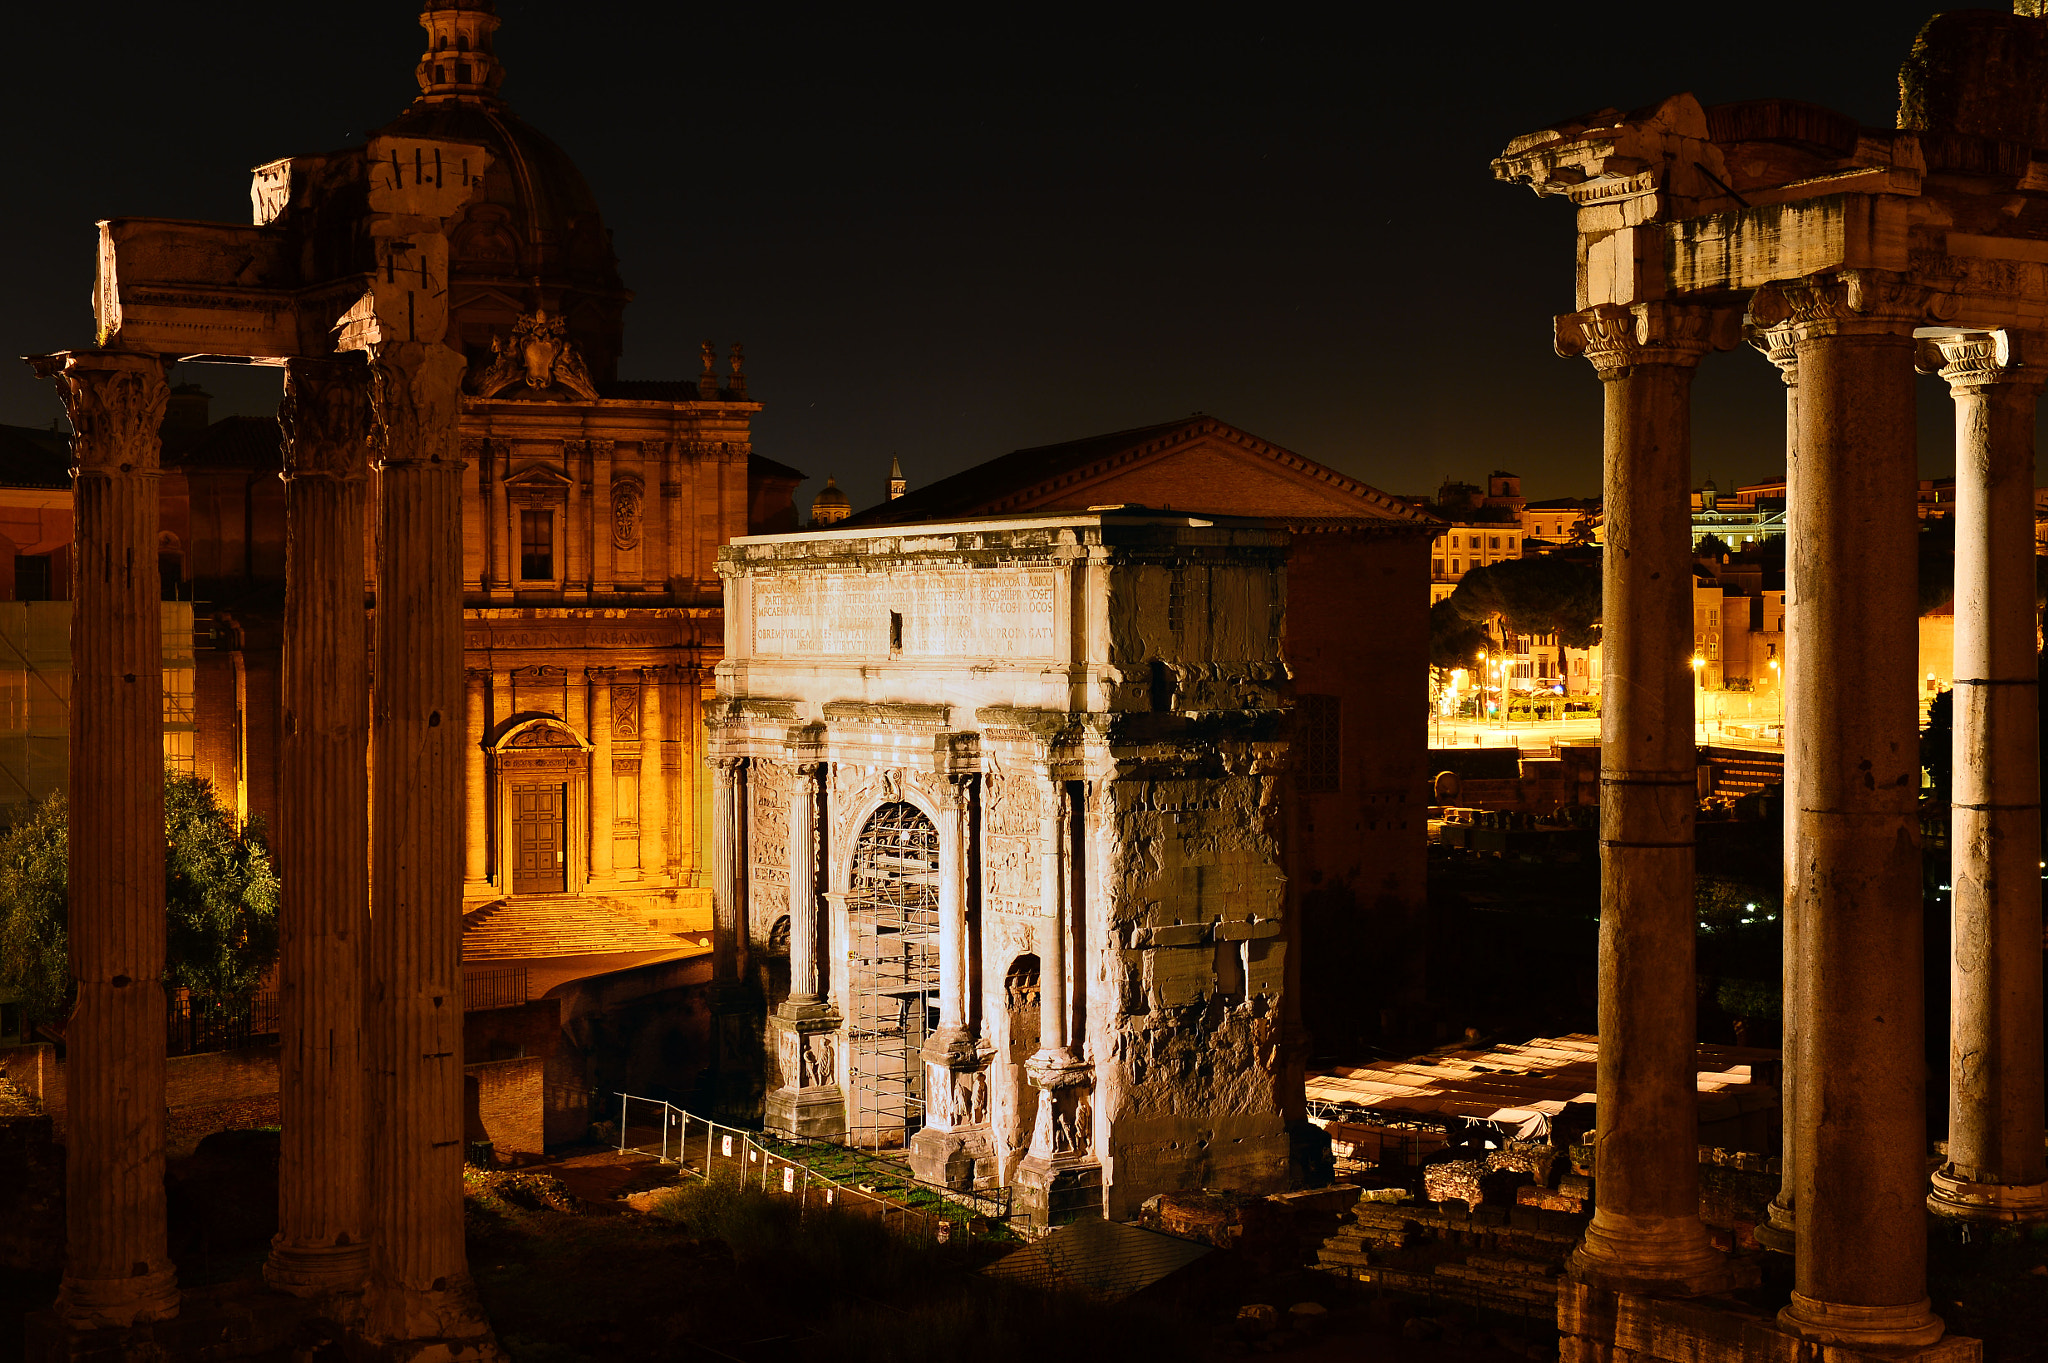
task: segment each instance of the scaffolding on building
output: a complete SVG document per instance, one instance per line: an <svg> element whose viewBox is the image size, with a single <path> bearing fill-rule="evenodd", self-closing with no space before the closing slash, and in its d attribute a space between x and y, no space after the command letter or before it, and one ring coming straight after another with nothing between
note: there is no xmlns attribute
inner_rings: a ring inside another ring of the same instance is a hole
<svg viewBox="0 0 2048 1363"><path fill-rule="evenodd" d="M867 822L856 841L847 903L849 928L848 1037L848 1142L875 1148L906 1146L923 1124L925 1108L923 1046L935 1023L931 1015L939 980L938 948L940 868L936 827L910 803L898 802L882 806Z"/></svg>

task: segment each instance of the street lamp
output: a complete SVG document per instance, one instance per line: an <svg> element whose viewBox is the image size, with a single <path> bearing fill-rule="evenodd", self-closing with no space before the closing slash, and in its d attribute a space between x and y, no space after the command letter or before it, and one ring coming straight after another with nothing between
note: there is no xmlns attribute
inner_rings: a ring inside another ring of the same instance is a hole
<svg viewBox="0 0 2048 1363"><path fill-rule="evenodd" d="M1772 657L1767 664L1773 673L1773 687L1777 700L1780 745L1782 748L1784 740L1783 729L1784 711L1783 682L1780 659Z"/></svg>
<svg viewBox="0 0 2048 1363"><path fill-rule="evenodd" d="M1706 735L1703 702L1703 670L1706 660L1696 653L1689 661L1696 680L1696 719L1701 741L1705 740Z"/></svg>

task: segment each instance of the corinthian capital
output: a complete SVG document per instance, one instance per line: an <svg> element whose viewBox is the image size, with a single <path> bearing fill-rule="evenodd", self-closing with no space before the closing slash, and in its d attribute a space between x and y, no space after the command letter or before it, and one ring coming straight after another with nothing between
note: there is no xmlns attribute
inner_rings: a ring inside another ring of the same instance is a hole
<svg viewBox="0 0 2048 1363"><path fill-rule="evenodd" d="M455 470L463 467L459 452L460 381L466 364L463 355L441 344L408 341L379 344L372 350L372 401L382 448L378 466L437 464Z"/></svg>
<svg viewBox="0 0 2048 1363"><path fill-rule="evenodd" d="M1732 349L1738 340L1740 316L1731 308L1661 302L1647 302L1629 305L1603 304L1555 318L1555 348L1560 355L1586 357L1604 374L1638 365L1694 365L1708 351Z"/></svg>
<svg viewBox="0 0 2048 1363"><path fill-rule="evenodd" d="M370 373L360 356L351 354L329 359L292 359L286 362L285 387L278 418L284 437L284 464L287 477L322 476L354 481L366 477L373 422L370 401Z"/></svg>
<svg viewBox="0 0 2048 1363"><path fill-rule="evenodd" d="M1921 338L1916 342L1916 366L1922 373L1937 374L1957 390L1989 388L2000 384L2019 388L2039 388L2048 377L2048 370L2024 367L2022 350L2031 351L2042 349L2037 343L2023 346L2021 333L2003 329Z"/></svg>
<svg viewBox="0 0 2048 1363"><path fill-rule="evenodd" d="M1901 334L1926 321L1942 300L1939 294L1908 273L1864 268L1846 268L1761 286L1751 300L1749 315L1753 326L1769 329L1790 326L1795 341L1821 335Z"/></svg>
<svg viewBox="0 0 2048 1363"><path fill-rule="evenodd" d="M28 363L39 376L54 379L73 429L72 454L76 472L106 474L156 471L160 465L160 431L169 396L161 362L156 356L106 351L77 351L30 357Z"/></svg>

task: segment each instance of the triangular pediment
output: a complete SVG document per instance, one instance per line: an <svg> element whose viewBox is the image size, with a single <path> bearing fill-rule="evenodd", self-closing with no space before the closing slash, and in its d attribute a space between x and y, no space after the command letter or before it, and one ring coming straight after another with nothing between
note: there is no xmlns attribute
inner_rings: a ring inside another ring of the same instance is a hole
<svg viewBox="0 0 2048 1363"><path fill-rule="evenodd" d="M506 487L540 491L567 491L573 484L573 480L555 468L544 464L536 464L510 476L506 481Z"/></svg>

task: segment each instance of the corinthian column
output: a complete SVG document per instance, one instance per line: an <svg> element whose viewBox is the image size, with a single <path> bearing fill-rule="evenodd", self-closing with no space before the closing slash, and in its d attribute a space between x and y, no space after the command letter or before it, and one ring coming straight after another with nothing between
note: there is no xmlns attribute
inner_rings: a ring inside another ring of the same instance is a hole
<svg viewBox="0 0 2048 1363"><path fill-rule="evenodd" d="M465 739L463 751L466 807L464 897L487 897L491 889L488 877L488 802L485 742L489 717L489 684L491 675L489 669L468 669L465 673Z"/></svg>
<svg viewBox="0 0 2048 1363"><path fill-rule="evenodd" d="M927 1101L926 1124L912 1140L911 1165L922 1180L956 1188L972 1188L994 1180L993 1164L982 1163L993 1156L987 1066L994 1048L976 1037L969 1004L970 947L968 909L972 883L977 776L954 775L939 832L940 868L939 905L940 1023L923 1047Z"/></svg>
<svg viewBox="0 0 2048 1363"><path fill-rule="evenodd" d="M72 587L68 879L69 965L76 984L76 1006L68 1026L67 1254L55 1312L71 1327L116 1327L173 1316L180 1300L166 1246L164 1175L166 1049L161 632L157 563L159 436L167 395L160 361L151 356L85 351L32 359L35 372L55 379L73 427L75 520Z"/></svg>
<svg viewBox="0 0 2048 1363"><path fill-rule="evenodd" d="M303 1295L360 1288L369 1270L362 955L369 922L367 768L369 678L361 592L365 567L363 525L371 423L368 370L359 355L336 360L289 360L282 408L288 547L283 666L284 708L280 837L280 1103L279 1225L264 1272L272 1286Z"/></svg>
<svg viewBox="0 0 2048 1363"><path fill-rule="evenodd" d="M1787 1029L1800 1035L1796 1053L1797 1125L1791 1154L1797 1212L1796 1289L1780 1323L1807 1339L1858 1346L1892 1347L1930 1344L1943 1333L1926 1297L1925 1164L1921 898L1917 800L1914 378L1912 329L1921 315L1920 292L1910 281L1881 271L1847 270L1760 290L1751 311L1761 324L1790 323L1800 377L1791 593L1798 603L1799 646L1792 670L1789 769L1797 769L1788 914L1797 915L1800 986L1788 999Z"/></svg>
<svg viewBox="0 0 2048 1363"><path fill-rule="evenodd" d="M768 1032L775 1052L780 1082L765 1100L766 1124L771 1128L818 1139L841 1140L845 1132L845 1099L838 1081L836 1041L842 1018L829 998L829 983L820 979L820 867L822 779L829 769L823 762L799 759L795 764L788 809L790 992L768 1019Z"/></svg>
<svg viewBox="0 0 2048 1363"><path fill-rule="evenodd" d="M376 411L383 430L372 742L374 767L370 1028L373 1126L371 1192L375 1243L368 1326L372 1339L486 1341L489 1334L466 1267L460 1174L463 1161L461 915L464 837L461 504L457 430L462 356L443 345L408 341L380 345L373 360Z"/></svg>
<svg viewBox="0 0 2048 1363"><path fill-rule="evenodd" d="M1797 1004L1803 972L1799 916L1792 895L1781 894L1782 963L1781 968L1781 1186L1767 1209L1767 1220L1754 1231L1759 1244L1789 1255L1796 1247L1795 1149L1797 1145L1798 1053L1803 1037ZM1750 330L1749 340L1780 370L1786 390L1786 427L1787 501L1796 500L1799 483L1797 352L1789 325ZM1803 610L1788 577L1784 598L1783 643L1776 680L1781 708L1781 749L1789 750L1784 737L1798 725L1789 687L1799 657ZM1785 763L1782 781L1784 888L1797 882L1797 813L1803 803L1797 764ZM1792 562L1799 527L1787 520L1787 562Z"/></svg>
<svg viewBox="0 0 2048 1363"><path fill-rule="evenodd" d="M2017 337L2004 331L1922 342L1922 365L1949 381L1957 419L1957 472L1952 849L1951 1049L1948 1160L1933 1176L1929 1206L1941 1214L1976 1220L2048 1219L2048 1170L2043 1157L2042 911L2038 678L2035 649L2034 432L2043 371L2018 367Z"/></svg>
<svg viewBox="0 0 2048 1363"><path fill-rule="evenodd" d="M1733 343L1733 314L1655 303L1600 306L1557 320L1557 349L1592 360L1605 389L1604 500L1600 963L1595 1214L1569 1267L1582 1281L1626 1290L1688 1295L1726 1288L1736 1267L1712 1248L1698 1208L1694 867L1695 757L1691 694L1690 384L1701 355Z"/></svg>

